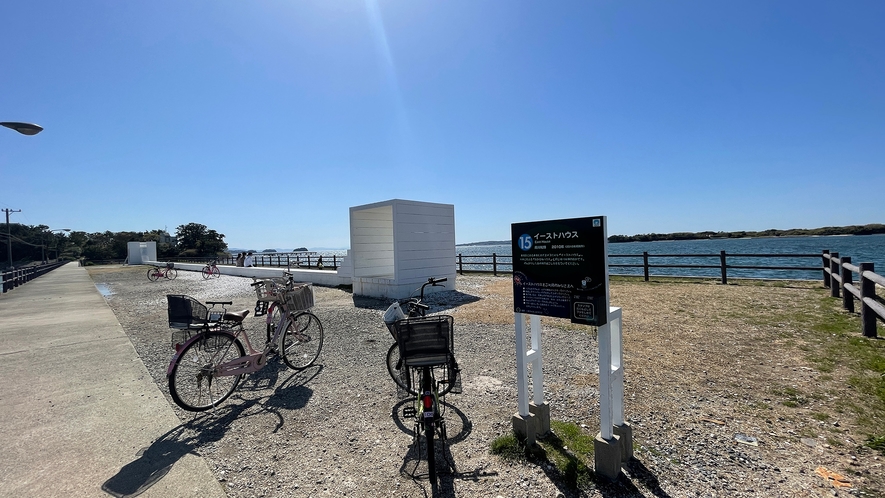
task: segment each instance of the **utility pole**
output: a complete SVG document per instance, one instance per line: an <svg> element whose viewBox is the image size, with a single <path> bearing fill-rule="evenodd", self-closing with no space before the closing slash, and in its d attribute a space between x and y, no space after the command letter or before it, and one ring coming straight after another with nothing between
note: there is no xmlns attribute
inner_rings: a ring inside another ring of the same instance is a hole
<svg viewBox="0 0 885 498"><path fill-rule="evenodd" d="M9 267L11 268L13 264L11 246L12 242L10 225L9 221L9 217L10 213L21 212L21 210L15 210L7 208L3 209L6 215L7 239L8 257Z"/></svg>

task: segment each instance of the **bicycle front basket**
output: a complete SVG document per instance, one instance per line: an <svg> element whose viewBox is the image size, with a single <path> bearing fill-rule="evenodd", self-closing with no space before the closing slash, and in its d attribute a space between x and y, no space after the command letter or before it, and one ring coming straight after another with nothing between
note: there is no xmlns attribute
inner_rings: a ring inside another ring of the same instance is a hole
<svg viewBox="0 0 885 498"><path fill-rule="evenodd" d="M264 279L260 281L260 285L255 286L258 301L265 301L267 302L280 301L281 299L280 291L281 289L275 281L271 279Z"/></svg>

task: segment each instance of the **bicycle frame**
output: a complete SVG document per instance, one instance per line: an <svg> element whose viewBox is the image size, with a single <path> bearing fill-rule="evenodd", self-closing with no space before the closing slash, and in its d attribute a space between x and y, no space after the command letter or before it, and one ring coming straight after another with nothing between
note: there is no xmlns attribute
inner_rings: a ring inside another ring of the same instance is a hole
<svg viewBox="0 0 885 498"><path fill-rule="evenodd" d="M281 319L276 328L272 341L268 342L263 351L256 350L252 345L247 333L241 323L231 329L221 328L220 321L218 326L205 328L183 343L179 345L167 369L167 376L170 375L181 353L192 343L204 338L205 334L210 331L226 331L243 342L249 353L235 360L218 365L213 372L215 376L229 376L252 373L259 371L266 365L268 353L273 349L273 344L278 344L283 331L287 328L291 316L291 312L284 312ZM215 354L226 354L227 351L222 351Z"/></svg>

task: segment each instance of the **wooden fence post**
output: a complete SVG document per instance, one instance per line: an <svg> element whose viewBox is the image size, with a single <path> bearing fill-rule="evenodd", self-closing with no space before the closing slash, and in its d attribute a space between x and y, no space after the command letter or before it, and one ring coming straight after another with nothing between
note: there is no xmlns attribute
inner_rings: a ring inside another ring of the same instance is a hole
<svg viewBox="0 0 885 498"><path fill-rule="evenodd" d="M496 276L497 276L497 260L496 253L493 253L492 256L493 260L492 265L493 263L493 275Z"/></svg>
<svg viewBox="0 0 885 498"><path fill-rule="evenodd" d="M830 290L831 288L831 297L836 298L840 297L840 285L836 285L832 280L836 280L840 274L838 270L839 252L833 252L830 257L829 266L831 281Z"/></svg>
<svg viewBox="0 0 885 498"><path fill-rule="evenodd" d="M863 335L866 337L877 337L877 316L875 312L866 302L866 298L874 299L876 294L875 291L875 283L871 279L863 277L865 272L874 273L874 263L859 263L860 292L861 298L861 316Z"/></svg>
<svg viewBox="0 0 885 498"><path fill-rule="evenodd" d="M463 275L463 266L462 255L460 252L458 255L458 270L459 274Z"/></svg>
<svg viewBox="0 0 885 498"><path fill-rule="evenodd" d="M829 256L829 250L822 250L823 282L824 288L830 288L831 282L830 275L828 271L830 267Z"/></svg>
<svg viewBox="0 0 885 498"><path fill-rule="evenodd" d="M845 286L852 284L852 271L844 266L851 263L851 257L840 257L841 280L841 284L843 307L846 310L853 313L855 311L853 294L845 289Z"/></svg>
<svg viewBox="0 0 885 498"><path fill-rule="evenodd" d="M722 250L720 253L721 278L721 283L726 286L727 283L726 257L726 251Z"/></svg>
<svg viewBox="0 0 885 498"><path fill-rule="evenodd" d="M647 251L643 251L643 261L644 281L648 282L649 280L649 267L648 258L649 256Z"/></svg>

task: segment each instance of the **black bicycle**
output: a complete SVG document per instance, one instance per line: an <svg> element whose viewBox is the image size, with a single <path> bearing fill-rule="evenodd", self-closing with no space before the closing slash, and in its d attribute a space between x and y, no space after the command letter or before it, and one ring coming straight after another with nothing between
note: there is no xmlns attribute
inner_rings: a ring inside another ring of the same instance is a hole
<svg viewBox="0 0 885 498"><path fill-rule="evenodd" d="M414 403L403 408L403 418L415 418L415 442L420 445L422 438L426 443L429 480L436 483L436 474L434 442L435 436L444 446L447 439L444 416L444 397L447 393L460 394L460 370L455 359L453 343L453 318L448 315L425 316L429 306L423 303L424 289L427 285L436 286L447 280L430 278L421 288L419 298L412 298L402 303L394 303L385 314L385 323L397 342L388 350L387 361L388 372L400 388L414 396ZM408 316L401 310L403 305L407 306Z"/></svg>

